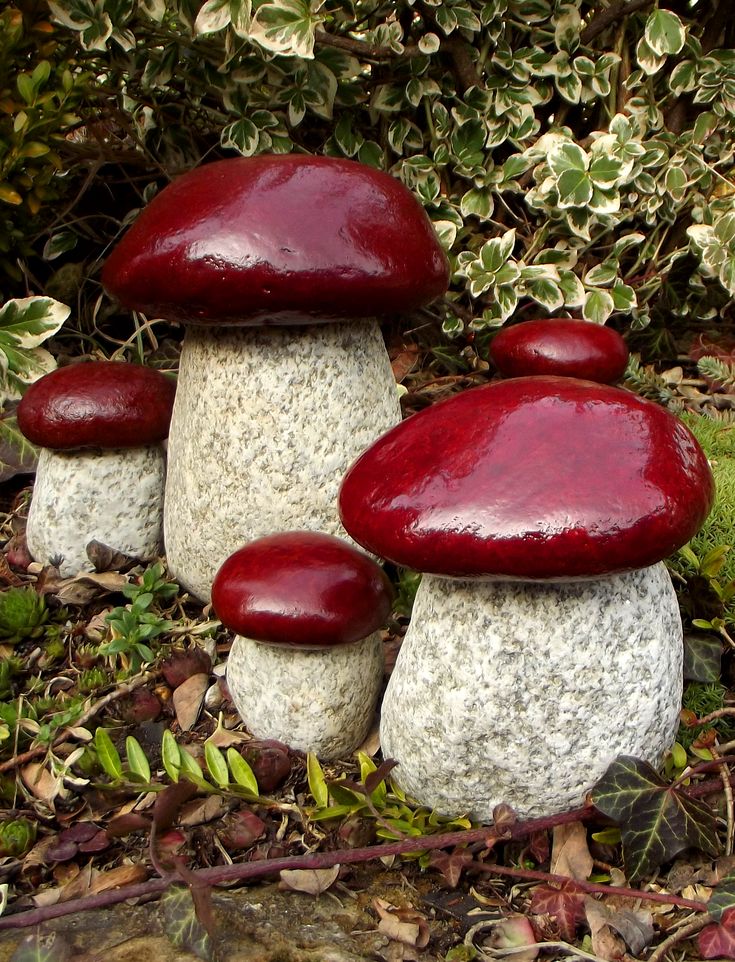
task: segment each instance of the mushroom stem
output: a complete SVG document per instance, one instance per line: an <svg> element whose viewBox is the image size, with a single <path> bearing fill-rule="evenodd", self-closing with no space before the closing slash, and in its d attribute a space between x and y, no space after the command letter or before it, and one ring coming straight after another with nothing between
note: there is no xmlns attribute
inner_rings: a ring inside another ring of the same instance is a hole
<svg viewBox="0 0 735 962"><path fill-rule="evenodd" d="M132 557L149 560L157 556L161 550L165 461L162 445L157 443L133 448L68 450L41 449L26 531L28 547L33 558L45 564L61 557L60 572L65 578L94 568L86 553L86 547L93 539Z"/></svg>
<svg viewBox="0 0 735 962"><path fill-rule="evenodd" d="M170 572L183 586L202 599L209 599L212 581L220 564L241 544L276 531L302 528L346 537L338 518L336 504L338 486L350 463L380 435L401 420L396 387L378 324L374 321L313 324L307 327L189 328L184 341L177 391L169 437L169 461L165 506L165 543Z"/></svg>
<svg viewBox="0 0 735 962"><path fill-rule="evenodd" d="M682 628L676 597L666 567L662 564L592 581L540 583L452 580L425 575L418 591L411 621L384 698L380 736L384 755L400 762L393 775L401 787L421 803L451 815L467 812L481 821L491 821L494 806L504 801L522 818L550 815L577 804L618 754L630 754L657 764L676 735L682 687Z"/></svg>
<svg viewBox="0 0 735 962"><path fill-rule="evenodd" d="M374 632L364 639L350 645L318 650L304 650L258 642L237 635L228 658L227 681L235 706L249 731L256 737L279 740L297 750L310 751L327 760L345 756L359 747L369 731L374 715L383 675L383 653L380 632Z"/></svg>

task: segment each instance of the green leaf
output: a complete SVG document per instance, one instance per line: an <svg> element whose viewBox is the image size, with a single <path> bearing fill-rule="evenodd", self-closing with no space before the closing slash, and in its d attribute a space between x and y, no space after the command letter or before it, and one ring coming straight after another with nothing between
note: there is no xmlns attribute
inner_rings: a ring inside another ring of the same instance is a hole
<svg viewBox="0 0 735 962"><path fill-rule="evenodd" d="M229 782L229 772L227 763L223 754L218 747L208 740L204 746L204 754L207 767L214 781L221 787L226 786Z"/></svg>
<svg viewBox="0 0 735 962"><path fill-rule="evenodd" d="M494 208L494 202L492 192L485 188L472 188L463 195L460 202L460 210L463 217L467 217L471 215L477 216L481 219L487 219L492 216Z"/></svg>
<svg viewBox="0 0 735 962"><path fill-rule="evenodd" d="M204 776L201 767L197 761L185 747L179 745L180 761L180 775L185 777L192 781L201 789L211 793L215 790L213 788Z"/></svg>
<svg viewBox="0 0 735 962"><path fill-rule="evenodd" d="M94 743L99 762L106 774L116 781L121 779L123 774L123 768L120 756L111 739L109 734L106 729L99 727L95 733Z"/></svg>
<svg viewBox="0 0 735 962"><path fill-rule="evenodd" d="M47 339L58 331L70 314L69 307L51 298L43 296L32 296L24 298L8 300L0 309L0 334L3 340L13 344L17 348L29 349L38 347Z"/></svg>
<svg viewBox="0 0 735 962"><path fill-rule="evenodd" d="M506 262L514 249L516 233L514 229L509 229L501 237L491 239L484 244L480 251L480 263L485 271L492 274L497 273Z"/></svg>
<svg viewBox="0 0 735 962"><path fill-rule="evenodd" d="M647 43L653 53L660 56L679 53L683 47L686 39L686 34L683 24L677 15L671 11L663 9L658 9L650 14L646 22L644 34Z"/></svg>
<svg viewBox="0 0 735 962"><path fill-rule="evenodd" d="M38 457L37 449L28 441L18 428L16 415L10 412L0 418L0 483L8 480L18 474L25 473L31 473L35 471Z"/></svg>
<svg viewBox="0 0 735 962"><path fill-rule="evenodd" d="M718 637L710 635L686 633L684 637L684 651L683 676L685 680L709 683L720 682L721 672L722 645Z"/></svg>
<svg viewBox="0 0 735 962"><path fill-rule="evenodd" d="M584 150L575 143L564 142L554 147L550 152L548 160L550 169L555 175L559 176L568 171L576 171L580 173L586 173L588 166L588 157Z"/></svg>
<svg viewBox="0 0 735 962"><path fill-rule="evenodd" d="M595 323L604 324L614 309L614 302L611 294L604 290L588 291L583 308L582 313L584 319Z"/></svg>
<svg viewBox="0 0 735 962"><path fill-rule="evenodd" d="M636 47L636 57L640 66L646 75L653 75L659 71L664 65L666 59L665 55L660 55L656 53L643 36L639 41Z"/></svg>
<svg viewBox="0 0 735 962"><path fill-rule="evenodd" d="M178 783L181 765L181 759L179 747L171 731L167 728L163 732L161 748L162 763L165 770L172 782Z"/></svg>
<svg viewBox="0 0 735 962"><path fill-rule="evenodd" d="M139 742L132 736L126 737L126 755L128 767L133 774L138 776L144 783L150 783L151 774L149 762Z"/></svg>
<svg viewBox="0 0 735 962"><path fill-rule="evenodd" d="M254 795L259 795L259 788L256 777L250 765L237 750L231 747L227 751L227 762L230 771L235 782Z"/></svg>
<svg viewBox="0 0 735 962"><path fill-rule="evenodd" d="M707 910L712 919L716 922L720 922L724 913L731 909L735 908L735 877L731 876L727 876L719 881L716 885L707 903Z"/></svg>
<svg viewBox="0 0 735 962"><path fill-rule="evenodd" d="M307 777L310 791L319 809L327 808L329 801L329 792L322 768L315 754L308 752L307 759Z"/></svg>
<svg viewBox="0 0 735 962"><path fill-rule="evenodd" d="M585 284L589 286L607 286L613 283L617 277L618 265L616 261L606 261L593 267L585 274L583 279Z"/></svg>
<svg viewBox="0 0 735 962"><path fill-rule="evenodd" d="M563 208L570 207L584 207L592 200L593 186L586 171L571 169L563 172L557 180L557 188L559 195L559 207Z"/></svg>
<svg viewBox="0 0 735 962"><path fill-rule="evenodd" d="M662 864L686 848L696 848L711 856L717 855L719 851L716 818L706 804L665 783L649 764L631 756L619 756L593 788L591 794L593 804L604 814L620 825L626 873L631 882L651 873Z"/></svg>
<svg viewBox="0 0 735 962"><path fill-rule="evenodd" d="M307 0L278 0L278 2L266 3L259 7L251 23L250 38L266 49L285 55L310 59L314 56L315 30L322 22L322 18L313 15Z"/></svg>
<svg viewBox="0 0 735 962"><path fill-rule="evenodd" d="M191 893L187 887L180 885L173 885L166 890L161 899L165 932L173 945L192 953L206 962L215 962L215 946L209 934L197 917L195 905Z"/></svg>

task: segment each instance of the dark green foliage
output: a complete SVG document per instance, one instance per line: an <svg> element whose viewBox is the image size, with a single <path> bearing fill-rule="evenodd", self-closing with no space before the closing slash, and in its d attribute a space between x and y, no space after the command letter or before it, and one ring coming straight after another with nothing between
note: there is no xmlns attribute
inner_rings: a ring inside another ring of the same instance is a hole
<svg viewBox="0 0 735 962"><path fill-rule="evenodd" d="M40 637L49 618L49 614L45 598L30 587L10 588L0 594L0 641L8 645L14 645L26 639Z"/></svg>
<svg viewBox="0 0 735 962"><path fill-rule="evenodd" d="M626 874L631 881L649 875L684 849L691 847L698 849L711 856L719 854L716 817L706 804L665 783L649 764L630 756L619 756L592 789L591 796L594 805L620 826Z"/></svg>

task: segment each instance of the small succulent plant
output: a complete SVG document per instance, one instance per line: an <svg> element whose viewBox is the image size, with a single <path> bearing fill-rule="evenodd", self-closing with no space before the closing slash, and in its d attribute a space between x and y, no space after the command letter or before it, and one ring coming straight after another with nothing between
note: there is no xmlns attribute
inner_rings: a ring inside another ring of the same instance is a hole
<svg viewBox="0 0 735 962"><path fill-rule="evenodd" d="M0 823L0 857L19 857L25 854L32 846L36 838L37 824L26 818L16 818Z"/></svg>
<svg viewBox="0 0 735 962"><path fill-rule="evenodd" d="M29 638L37 638L42 635L49 616L47 605L44 597L29 587L11 588L0 596L0 642L10 646Z"/></svg>

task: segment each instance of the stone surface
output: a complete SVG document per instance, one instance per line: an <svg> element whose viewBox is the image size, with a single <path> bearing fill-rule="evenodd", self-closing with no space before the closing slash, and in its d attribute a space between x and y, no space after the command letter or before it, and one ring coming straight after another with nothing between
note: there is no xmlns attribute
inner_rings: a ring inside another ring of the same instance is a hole
<svg viewBox="0 0 735 962"><path fill-rule="evenodd" d="M201 166L176 180L152 200L107 260L103 272L103 285L127 306L151 316L202 324L305 323L410 311L445 293L449 274L447 260L421 204L400 181L383 172L353 161L293 154L230 159Z"/></svg>
<svg viewBox="0 0 735 962"><path fill-rule="evenodd" d="M126 363L105 361L81 363L54 370L30 385L19 404L17 412L19 428L28 439L42 447L63 450L92 447L111 448L136 447L164 440L167 436L176 387L174 380L153 369Z"/></svg>
<svg viewBox="0 0 735 962"><path fill-rule="evenodd" d="M372 723L383 675L383 656L381 635L377 632L356 643L319 651L302 650L265 644L237 636L228 657L226 680L233 702L248 730L258 738L278 740L295 749L314 752L325 760L346 757L364 741Z"/></svg>
<svg viewBox="0 0 735 962"><path fill-rule="evenodd" d="M555 375L581 378L603 383L611 383L621 378L626 368L629 352L623 337L614 329L585 321L561 318L531 320L505 328L496 335L490 346L490 356L501 374L506 377L537 375Z"/></svg>
<svg viewBox="0 0 735 962"><path fill-rule="evenodd" d="M370 875L361 870L358 883L350 881L350 894L337 888L319 897L288 891L280 891L276 882L258 883L236 889L215 891L212 899L217 937L217 958L224 962L375 962L390 952L389 939L377 930L378 921L371 902L377 896L404 907L414 900L419 911L426 911L417 894L397 869L390 874L372 862ZM158 901L133 904L127 903L55 919L41 926L42 934L54 934L72 948L72 957L80 962L103 959L107 962L202 962L195 954L175 947L165 933L162 904ZM454 934L450 923L431 920L432 945L421 953L422 962L440 962L446 953L436 948L437 940L444 946L461 940L461 935ZM37 928L0 933L0 962L10 962L22 939Z"/></svg>
<svg viewBox="0 0 735 962"><path fill-rule="evenodd" d="M391 610L393 591L387 576L376 562L343 540L319 532L297 531L279 533L251 542L230 556L219 569L212 588L212 602L217 616L229 630L259 641L297 647L320 648L356 642L385 625Z"/></svg>
<svg viewBox="0 0 735 962"><path fill-rule="evenodd" d="M93 539L133 557L151 561L162 551L163 495L165 476L165 457L161 444L135 448L63 452L43 449L40 454L26 532L29 551L36 561L46 564L59 555L64 558L59 570L63 578L94 569L86 554L86 545Z"/></svg>
<svg viewBox="0 0 735 962"><path fill-rule="evenodd" d="M651 565L669 555L693 536L708 513L714 494L712 475L704 453L683 423L658 405L619 388L563 377L530 377L503 381L461 393L418 413L378 440L349 470L339 495L342 522L353 539L373 554L416 570L458 577L504 577L522 580L565 580L603 575Z"/></svg>
<svg viewBox="0 0 735 962"><path fill-rule="evenodd" d="M208 329L192 327L185 338L170 434L164 528L167 558L172 576L201 599L208 599L214 574L225 559L245 543L274 532L298 529L316 530L345 537L337 513L337 490L348 465L372 442L401 419L396 387L378 325L368 321L306 328Z"/></svg>
<svg viewBox="0 0 735 962"><path fill-rule="evenodd" d="M417 594L412 618L382 704L381 741L384 757L399 760L392 776L408 794L445 814L467 813L484 822L491 821L493 806L505 801L523 818L544 816L576 806L617 754L631 754L657 764L677 732L682 686L682 629L676 597L664 564L591 582L536 584L462 582L425 576Z"/></svg>

